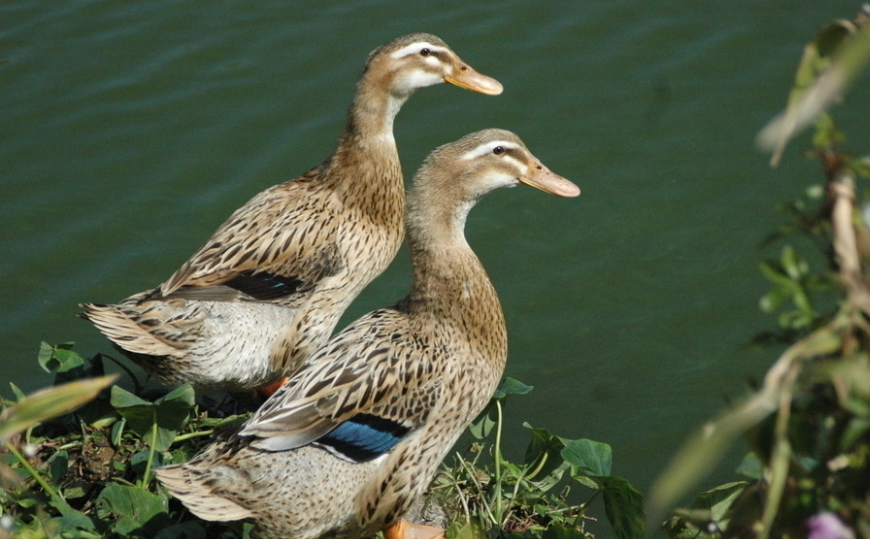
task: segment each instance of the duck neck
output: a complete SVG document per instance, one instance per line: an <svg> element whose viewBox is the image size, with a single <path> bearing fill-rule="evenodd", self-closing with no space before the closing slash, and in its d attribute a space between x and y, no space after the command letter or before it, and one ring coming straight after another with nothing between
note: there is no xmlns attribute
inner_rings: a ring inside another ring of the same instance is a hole
<svg viewBox="0 0 870 539"><path fill-rule="evenodd" d="M478 356L502 366L507 356L507 340L505 322L498 297L481 263L465 239L464 227L470 204L455 206L417 197L416 193L408 198L407 233L413 268L413 286L407 300L410 311L437 316L459 327L462 334L466 334L470 345L475 348L480 347Z"/></svg>
<svg viewBox="0 0 870 539"><path fill-rule="evenodd" d="M394 119L406 98L397 98L390 93L385 81L379 80L368 69L358 83L353 102L348 111L344 132L337 148L327 165L333 172L325 176L336 179L334 187L339 197L350 211L356 211L401 236L403 225L402 219L404 203L404 182L398 152L393 134Z"/></svg>
<svg viewBox="0 0 870 539"><path fill-rule="evenodd" d="M448 204L439 204L436 197L422 196L418 188L407 199L406 229L413 270L413 283L411 297L413 301L431 303L444 302L450 305L452 292L460 289L467 280L488 280L484 269L467 242L464 233L464 227L468 211Z"/></svg>
<svg viewBox="0 0 870 539"><path fill-rule="evenodd" d="M366 69L358 83L352 104L348 111L348 115L345 129L340 146L353 147L361 145L367 147L372 145L395 148L395 141L393 133L394 118L410 95L396 95L390 91L390 81L388 76L378 76L378 70Z"/></svg>

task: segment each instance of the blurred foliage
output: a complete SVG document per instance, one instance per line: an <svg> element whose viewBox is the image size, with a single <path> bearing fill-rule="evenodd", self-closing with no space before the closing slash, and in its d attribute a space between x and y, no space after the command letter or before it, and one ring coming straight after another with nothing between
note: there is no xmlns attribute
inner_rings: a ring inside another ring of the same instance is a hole
<svg viewBox="0 0 870 539"><path fill-rule="evenodd" d="M650 497L651 514L657 518L696 485L736 439L742 437L750 451L739 471L746 478L704 492L687 508L675 510L662 527L671 538L839 538L870 537L870 278L870 233L867 225L870 170L870 156L855 158L844 150L846 139L825 109L839 99L846 86L870 60L870 27L866 11L851 21L836 21L824 27L805 50L786 111L775 122L779 138L771 138L770 125L760 137L771 139L776 161L786 142L810 120L815 129L809 156L821 162L824 182L807 190L803 197L784 207L793 219L770 239L782 245L778 259L763 262L760 269L773 288L760 299L761 310L777 315L777 329L762 335L758 341L788 346L769 370L759 388L691 437L653 487ZM807 244L816 251L800 251Z"/></svg>

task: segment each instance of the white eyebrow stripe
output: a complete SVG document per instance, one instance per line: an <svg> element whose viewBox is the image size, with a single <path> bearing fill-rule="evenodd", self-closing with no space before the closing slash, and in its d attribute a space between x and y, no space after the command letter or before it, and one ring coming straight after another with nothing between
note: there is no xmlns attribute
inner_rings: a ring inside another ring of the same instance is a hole
<svg viewBox="0 0 870 539"><path fill-rule="evenodd" d="M517 145L511 142L503 141L493 141L481 145L470 151L464 154L459 158L462 160L471 160L479 157L493 151L494 147L501 146L507 149L518 149Z"/></svg>
<svg viewBox="0 0 870 539"><path fill-rule="evenodd" d="M508 158L515 162L517 166L520 171L520 176L525 176L529 170L529 166L527 164L516 159L511 156L508 156Z"/></svg>
<svg viewBox="0 0 870 539"><path fill-rule="evenodd" d="M431 51L445 53L450 52L446 48L423 41L419 41L406 46L392 53L390 58L397 59L410 55L419 53L423 48L427 48Z"/></svg>

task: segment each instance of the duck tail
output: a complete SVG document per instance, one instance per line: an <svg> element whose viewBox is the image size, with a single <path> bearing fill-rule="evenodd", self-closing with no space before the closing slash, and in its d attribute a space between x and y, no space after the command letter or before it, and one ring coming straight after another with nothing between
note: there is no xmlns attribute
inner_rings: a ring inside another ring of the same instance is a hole
<svg viewBox="0 0 870 539"><path fill-rule="evenodd" d="M169 344L141 326L116 305L86 303L79 306L83 309L79 316L91 322L109 339L122 349L135 354L141 354L155 356L167 356L178 353L178 349Z"/></svg>
<svg viewBox="0 0 870 539"><path fill-rule="evenodd" d="M158 480L171 494L182 502L194 515L205 520L214 521L235 521L255 516L251 511L228 499L215 494L204 479L201 472L187 465L183 464L159 468L155 470L155 475Z"/></svg>

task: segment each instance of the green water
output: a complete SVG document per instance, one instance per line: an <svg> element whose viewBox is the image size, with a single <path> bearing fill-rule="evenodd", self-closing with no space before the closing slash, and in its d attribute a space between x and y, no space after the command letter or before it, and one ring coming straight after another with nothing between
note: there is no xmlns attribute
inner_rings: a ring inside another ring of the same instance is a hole
<svg viewBox="0 0 870 539"><path fill-rule="evenodd" d="M433 147L480 128L499 127L515 130L550 168L582 186L581 198L565 201L531 189L506 190L490 196L473 211L467 233L501 295L509 326L511 351L507 373L537 387L510 404L508 433L518 454L524 443L523 420L569 437L587 437L613 445L616 472L645 490L686 434L722 407L724 395L739 396L747 378L760 376L777 352L746 349L751 334L774 324L756 308L766 285L757 269L763 239L784 219L774 208L817 180L817 168L799 157L806 135L790 148L783 167L772 171L753 147L754 134L782 106L804 43L829 19L854 15L858 1L637 2L602 0L579 2L451 2L359 1L328 8L323 1L202 2L158 0L40 2L9 0L0 5L0 217L0 332L2 377L30 391L51 381L34 363L39 341L75 341L81 353L109 352L111 346L86 322L75 317L79 301L110 302L154 286L169 276L234 209L264 188L297 175L327 157L337 139L357 75L369 50L400 34L423 30L442 36L469 64L504 83L505 94L493 99L444 86L420 91L397 118L396 136L408 176ZM402 297L409 281L404 251L391 269L358 298L346 320ZM839 111L854 148L868 148L870 136L859 120L870 84L864 76ZM733 461L718 471L727 478Z"/></svg>

